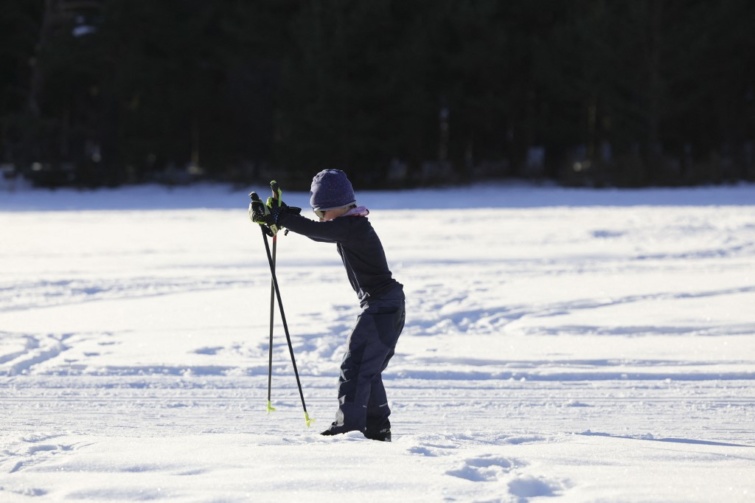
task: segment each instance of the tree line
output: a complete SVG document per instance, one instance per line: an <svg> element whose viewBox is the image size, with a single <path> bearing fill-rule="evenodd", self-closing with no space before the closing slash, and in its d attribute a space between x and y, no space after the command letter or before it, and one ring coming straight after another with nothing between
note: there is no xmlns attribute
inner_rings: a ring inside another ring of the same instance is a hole
<svg viewBox="0 0 755 503"><path fill-rule="evenodd" d="M40 185L110 186L148 181L183 183L203 178L244 183L278 176L303 189L314 171L328 167L343 168L364 187L399 187L454 183L513 177L554 180L569 185L612 186L682 185L755 180L755 1L737 0L0 0L0 162L7 176L21 172Z"/></svg>

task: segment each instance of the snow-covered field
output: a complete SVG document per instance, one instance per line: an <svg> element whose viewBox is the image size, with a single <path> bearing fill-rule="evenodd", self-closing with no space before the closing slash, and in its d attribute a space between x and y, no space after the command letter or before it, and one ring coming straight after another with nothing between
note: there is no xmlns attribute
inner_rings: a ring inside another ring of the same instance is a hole
<svg viewBox="0 0 755 503"><path fill-rule="evenodd" d="M482 501L755 502L755 186L674 190L595 191L509 185L492 187L383 193L356 191L382 238L395 275L405 286L408 299L407 325L385 379L392 405L393 443L368 441L358 434L322 438L318 433L332 422L341 350L358 310L335 249L292 234L278 238L278 277L309 414L317 421L307 429L282 328L276 325L272 393L276 412L266 413L270 276L259 228L246 219L247 191L211 186L168 190L151 187L92 192L0 190L0 501L162 501L179 502ZM285 194L288 203L307 207L307 194Z"/></svg>

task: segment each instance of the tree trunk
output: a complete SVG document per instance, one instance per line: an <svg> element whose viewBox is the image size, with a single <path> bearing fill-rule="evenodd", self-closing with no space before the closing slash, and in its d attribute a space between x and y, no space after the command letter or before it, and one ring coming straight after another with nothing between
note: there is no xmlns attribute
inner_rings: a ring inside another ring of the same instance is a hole
<svg viewBox="0 0 755 503"><path fill-rule="evenodd" d="M38 40L35 48L35 52L31 62L30 81L30 86L28 100L28 109L32 116L37 117L41 115L40 97L44 83L44 75L39 63L41 57L50 37L56 10L57 4L56 0L44 0L44 4L42 18Z"/></svg>

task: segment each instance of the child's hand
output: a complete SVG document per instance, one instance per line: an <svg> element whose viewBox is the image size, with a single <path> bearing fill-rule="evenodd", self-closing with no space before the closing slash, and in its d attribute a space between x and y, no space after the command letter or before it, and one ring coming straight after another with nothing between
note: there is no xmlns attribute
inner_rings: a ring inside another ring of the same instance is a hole
<svg viewBox="0 0 755 503"><path fill-rule="evenodd" d="M249 206L248 213L252 222L262 225L268 235L274 235L277 233L278 229L276 224L277 218L270 212L269 207L264 204L258 199L252 201Z"/></svg>
<svg viewBox="0 0 755 503"><path fill-rule="evenodd" d="M281 214L288 213L299 215L301 212L301 208L288 206L287 204L278 198L268 197L266 204L266 207L269 213L273 215L275 220L275 224L277 224Z"/></svg>
<svg viewBox="0 0 755 503"><path fill-rule="evenodd" d="M274 218L274 224L277 225L281 214L286 213L292 213L298 215L301 213L301 209L296 207L290 207L282 201L282 192L276 180L272 180L270 183L272 193L272 197L268 197L266 203L267 208Z"/></svg>

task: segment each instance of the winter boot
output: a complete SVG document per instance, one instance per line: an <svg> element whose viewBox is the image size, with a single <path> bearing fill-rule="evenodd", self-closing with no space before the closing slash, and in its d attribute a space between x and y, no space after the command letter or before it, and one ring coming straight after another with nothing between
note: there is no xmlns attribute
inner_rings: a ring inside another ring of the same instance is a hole
<svg viewBox="0 0 755 503"><path fill-rule="evenodd" d="M321 435L326 436L332 436L346 433L350 431L357 431L353 429L348 429L342 425L339 426L336 422L333 422L329 428L321 433Z"/></svg>
<svg viewBox="0 0 755 503"><path fill-rule="evenodd" d="M378 441L391 442L391 431L390 427L387 427L377 431L369 431L369 430L364 433L365 437L369 439Z"/></svg>

